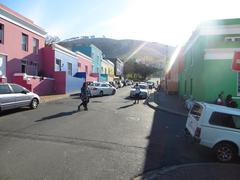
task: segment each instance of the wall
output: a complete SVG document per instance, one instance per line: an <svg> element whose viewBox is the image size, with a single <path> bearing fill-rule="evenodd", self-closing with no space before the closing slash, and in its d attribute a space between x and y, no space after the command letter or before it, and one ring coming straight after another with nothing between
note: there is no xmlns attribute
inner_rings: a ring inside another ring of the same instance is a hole
<svg viewBox="0 0 240 180"><path fill-rule="evenodd" d="M6 63L7 68L6 73L8 82L12 82L14 73L21 73L21 60L25 59L29 62L28 69L28 74L33 74L33 67L30 62L35 62L39 64L39 69L43 68L42 67L41 58L42 60L41 51L41 50L44 46L44 42L45 42L44 38L27 30L20 27L3 19L0 19L0 23L5 25L4 26L4 44L0 44L0 52L7 55L7 65ZM23 51L21 48L21 43L22 33L27 34L28 36L28 51ZM33 54L32 41L33 37L39 40L39 46L40 52L37 54Z"/></svg>
<svg viewBox="0 0 240 180"><path fill-rule="evenodd" d="M56 72L53 73L54 80L55 78L54 85L54 92L57 94L65 94L66 92L66 72L60 71Z"/></svg>
<svg viewBox="0 0 240 180"><path fill-rule="evenodd" d="M72 65L72 76L74 76L74 74L78 72L78 63L77 65L78 60L77 57L71 56L73 55L68 55L59 51L56 48L54 53L55 55L54 63L55 61L55 59L60 59L62 64L62 68L61 71L65 71L68 72L68 68L67 63L71 63ZM57 67L55 62L54 69L54 71L57 71Z"/></svg>
<svg viewBox="0 0 240 180"><path fill-rule="evenodd" d="M102 55L102 51L95 46L94 45L90 45L92 49L92 55L91 55L93 67L93 73L101 73L101 70L102 58L103 60Z"/></svg>
<svg viewBox="0 0 240 180"><path fill-rule="evenodd" d="M70 77L72 76L66 76L66 93L70 94L73 93L80 93L80 91L84 81L86 80L82 78Z"/></svg>
<svg viewBox="0 0 240 180"><path fill-rule="evenodd" d="M53 77L54 75L55 60L54 51L52 48L53 47L44 47L42 51L42 58L43 56L42 60L43 64L42 62L44 68L42 70L42 75L48 77Z"/></svg>
<svg viewBox="0 0 240 180"><path fill-rule="evenodd" d="M21 73L16 73L13 78L13 82L20 85L37 94L41 96L45 95L49 95L54 93L53 89L54 85L54 79L50 78L41 78L37 76L31 76Z"/></svg>

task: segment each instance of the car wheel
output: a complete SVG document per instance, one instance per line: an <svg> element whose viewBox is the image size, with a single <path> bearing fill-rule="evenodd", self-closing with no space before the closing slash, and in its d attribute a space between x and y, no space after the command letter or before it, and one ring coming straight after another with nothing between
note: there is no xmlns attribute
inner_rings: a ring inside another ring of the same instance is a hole
<svg viewBox="0 0 240 180"><path fill-rule="evenodd" d="M116 91L114 88L112 91L112 95L113 95L117 92Z"/></svg>
<svg viewBox="0 0 240 180"><path fill-rule="evenodd" d="M30 105L31 109L36 109L37 108L39 103L38 99L34 98L31 103Z"/></svg>
<svg viewBox="0 0 240 180"><path fill-rule="evenodd" d="M99 95L102 96L103 96L103 91L100 91Z"/></svg>
<svg viewBox="0 0 240 180"><path fill-rule="evenodd" d="M237 152L237 148L233 145L231 143L223 142L221 143L216 145L216 147L214 149L215 155L217 159L218 160L222 162L229 162L233 160L236 156Z"/></svg>

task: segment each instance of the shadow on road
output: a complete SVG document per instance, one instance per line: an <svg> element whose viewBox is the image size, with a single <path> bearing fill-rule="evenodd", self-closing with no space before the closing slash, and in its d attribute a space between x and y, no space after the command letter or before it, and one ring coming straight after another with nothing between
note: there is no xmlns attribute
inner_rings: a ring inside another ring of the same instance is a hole
<svg viewBox="0 0 240 180"><path fill-rule="evenodd" d="M28 111L33 110L27 107L22 107L24 108L19 108L15 109L7 110L0 112L0 117L3 116L9 115L15 113L26 111Z"/></svg>
<svg viewBox="0 0 240 180"><path fill-rule="evenodd" d="M134 103L131 104L119 107L118 110L127 108L135 105Z"/></svg>
<svg viewBox="0 0 240 180"><path fill-rule="evenodd" d="M155 111L152 124L151 130L149 136L145 137L149 140L148 145L146 150L145 161L143 168L143 172L145 172L156 169L161 168L168 166L190 163L207 162L211 162L215 161L211 154L209 150L206 149L195 144L190 143L186 138L184 133L184 129L186 121L186 118L180 116L174 115L164 112L159 111Z"/></svg>
<svg viewBox="0 0 240 180"><path fill-rule="evenodd" d="M64 112L57 113L57 114L45 117L39 120L34 121L37 122L39 122L49 120L56 118L67 116L71 115L80 111L74 110L74 111Z"/></svg>

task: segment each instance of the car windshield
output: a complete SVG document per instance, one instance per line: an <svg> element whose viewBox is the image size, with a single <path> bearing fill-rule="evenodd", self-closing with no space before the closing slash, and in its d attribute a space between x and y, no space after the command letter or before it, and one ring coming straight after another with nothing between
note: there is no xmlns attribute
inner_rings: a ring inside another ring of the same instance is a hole
<svg viewBox="0 0 240 180"><path fill-rule="evenodd" d="M240 59L240 0L83 0L0 0L0 179L55 180L61 179L80 180L168 179L236 179L240 178Z"/></svg>

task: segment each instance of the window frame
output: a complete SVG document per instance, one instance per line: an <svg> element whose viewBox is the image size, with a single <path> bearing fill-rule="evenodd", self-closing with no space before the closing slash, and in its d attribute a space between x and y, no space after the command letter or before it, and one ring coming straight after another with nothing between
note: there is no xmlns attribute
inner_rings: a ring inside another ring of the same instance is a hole
<svg viewBox="0 0 240 180"><path fill-rule="evenodd" d="M38 54L39 53L39 39L35 38L32 39L33 46L32 46L33 47L33 53ZM35 44L35 47L34 44ZM36 43L36 44L35 43Z"/></svg>
<svg viewBox="0 0 240 180"><path fill-rule="evenodd" d="M68 62L67 65L67 71L69 76L72 76L73 72L72 71L72 63Z"/></svg>
<svg viewBox="0 0 240 180"><path fill-rule="evenodd" d="M21 48L22 50L27 52L28 51L28 44L29 44L28 41L29 38L28 38L28 35L24 33L22 33L22 39L21 39ZM26 37L26 44L24 44L24 40L23 37ZM24 47L26 47L24 48ZM25 46L24 46L25 45Z"/></svg>
<svg viewBox="0 0 240 180"><path fill-rule="evenodd" d="M4 24L0 23L0 27L3 27L1 28L3 29L0 28L0 44L4 44ZM2 33L1 34L1 32L2 32Z"/></svg>
<svg viewBox="0 0 240 180"><path fill-rule="evenodd" d="M62 61L62 60L58 58L55 58L56 71L62 71L62 63L61 65ZM61 64L56 63L59 62ZM58 68L58 69L57 70L57 68Z"/></svg>

